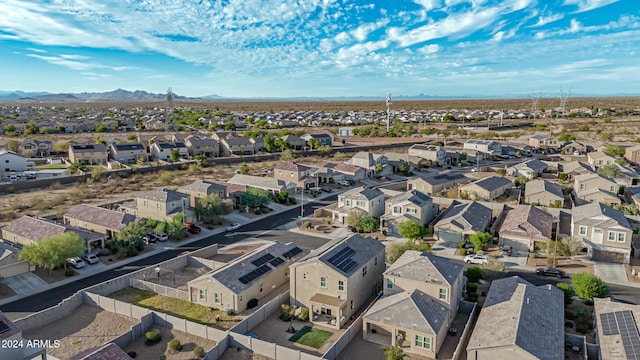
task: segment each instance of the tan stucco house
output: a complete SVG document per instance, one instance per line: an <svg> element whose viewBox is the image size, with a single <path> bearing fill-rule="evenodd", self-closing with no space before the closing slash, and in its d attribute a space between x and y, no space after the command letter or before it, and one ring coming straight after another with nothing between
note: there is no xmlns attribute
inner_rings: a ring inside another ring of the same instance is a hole
<svg viewBox="0 0 640 360"><path fill-rule="evenodd" d="M368 188L360 186L347 191L339 195L338 198L337 207L332 210L332 222L340 224L346 224L346 219L351 211L359 209L374 217L380 217L384 212L384 194L381 190L377 189Z"/></svg>
<svg viewBox="0 0 640 360"><path fill-rule="evenodd" d="M472 200L481 200L490 201L502 195L514 185L508 178L497 176L490 176L460 187L459 192L461 198L468 198Z"/></svg>
<svg viewBox="0 0 640 360"><path fill-rule="evenodd" d="M121 212L86 204L80 204L68 210L64 215L64 224L91 231L106 235L107 239L115 238L115 234L123 230L129 223L138 221L139 217Z"/></svg>
<svg viewBox="0 0 640 360"><path fill-rule="evenodd" d="M105 165L108 160L108 153L106 145L102 144L88 144L84 145L69 145L69 161L72 163L78 163L84 165Z"/></svg>
<svg viewBox="0 0 640 360"><path fill-rule="evenodd" d="M161 221L172 221L174 216L181 213L185 216L184 221L192 221L194 218L193 210L190 206L190 196L184 193L168 189L162 189L160 190L153 190L138 196L133 201L122 204L120 210L128 214L150 219Z"/></svg>
<svg viewBox="0 0 640 360"><path fill-rule="evenodd" d="M571 232L572 238L582 241L587 248L589 257L596 260L623 263L628 264L630 260L632 239L633 232L628 220L623 213L610 207L600 203L595 202L575 207L572 213Z"/></svg>
<svg viewBox="0 0 640 360"><path fill-rule="evenodd" d="M92 231L78 228L69 225L61 224L42 218L38 218L29 216L24 216L9 223L2 228L2 238L6 241L23 246L33 244L39 241L68 232L76 233L81 238L85 241L87 250L104 247L106 235Z"/></svg>
<svg viewBox="0 0 640 360"><path fill-rule="evenodd" d="M385 213L380 217L380 221L381 228L391 234L396 234L398 230L398 225L403 222L409 220L414 220L423 226L427 225L437 214L437 205L434 205L431 197L417 190L411 190L392 197L385 200Z"/></svg>
<svg viewBox="0 0 640 360"><path fill-rule="evenodd" d="M562 188L559 184L550 182L545 180L538 179L527 182L525 186L525 194L524 201L529 204L556 207L560 208L563 207L564 199Z"/></svg>
<svg viewBox="0 0 640 360"><path fill-rule="evenodd" d="M519 205L508 212L499 230L499 240L502 245L512 246L513 250L513 255L527 255L527 253L535 251L535 242L545 242L551 239L552 235L553 219L552 215L531 205Z"/></svg>

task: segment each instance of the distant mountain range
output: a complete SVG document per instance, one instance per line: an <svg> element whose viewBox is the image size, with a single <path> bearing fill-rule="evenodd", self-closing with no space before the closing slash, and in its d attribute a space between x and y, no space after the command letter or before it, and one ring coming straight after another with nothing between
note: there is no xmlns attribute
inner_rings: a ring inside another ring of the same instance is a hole
<svg viewBox="0 0 640 360"><path fill-rule="evenodd" d="M75 102L112 101L143 101L148 100L153 101L166 100L166 93L152 93L142 90L131 91L120 89L107 92L62 93L56 94L46 92L0 91L0 101L64 101ZM341 101L348 100L371 101L384 101L385 96L354 96L332 97L257 97L251 98L225 97L213 94L199 97L187 97L174 94L174 99L179 100L248 100L281 101L285 100L296 101ZM415 95L403 95L393 96L391 100L406 100L469 99L502 99L529 98L531 94L506 94L502 96L472 95L448 96L440 96L421 94ZM583 94L572 94L571 97L636 97L640 94L623 94L605 95ZM558 97L552 93L541 97L552 98Z"/></svg>

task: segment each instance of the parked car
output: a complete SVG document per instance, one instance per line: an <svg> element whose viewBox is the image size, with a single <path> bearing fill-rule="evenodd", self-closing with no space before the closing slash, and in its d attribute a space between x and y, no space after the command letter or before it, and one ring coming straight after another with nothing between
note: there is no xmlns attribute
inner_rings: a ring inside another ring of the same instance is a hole
<svg viewBox="0 0 640 360"><path fill-rule="evenodd" d="M566 273L564 271L554 268L547 267L543 268L539 268L535 270L536 274L539 275L546 276L550 276L560 278L566 277Z"/></svg>
<svg viewBox="0 0 640 360"><path fill-rule="evenodd" d="M225 228L225 230L230 232L238 230L241 226L241 224L237 223L233 223Z"/></svg>
<svg viewBox="0 0 640 360"><path fill-rule="evenodd" d="M85 265L86 265L84 261L78 257L73 257L75 258L71 258L67 259L67 263L74 268L78 269L81 268L85 267Z"/></svg>
<svg viewBox="0 0 640 360"><path fill-rule="evenodd" d="M148 233L143 236L143 240L145 243L146 244L154 243L158 240L157 239L152 233Z"/></svg>
<svg viewBox="0 0 640 360"><path fill-rule="evenodd" d="M503 245L502 248L501 252L501 256L511 256L512 252L512 247L507 245Z"/></svg>
<svg viewBox="0 0 640 360"><path fill-rule="evenodd" d="M319 187L314 187L307 189L311 192L310 193L314 194L318 194L322 192L322 189Z"/></svg>
<svg viewBox="0 0 640 360"><path fill-rule="evenodd" d="M81 256L81 259L86 263L91 264L95 264L99 262L99 258L94 254L90 254L92 253L88 254L85 254Z"/></svg>
<svg viewBox="0 0 640 360"><path fill-rule="evenodd" d="M465 256L464 261L465 263L470 264L483 264L488 262L488 257L485 255L475 254L472 254Z"/></svg>
<svg viewBox="0 0 640 360"><path fill-rule="evenodd" d="M351 182L346 180L341 180L337 182L339 185L344 186L351 186Z"/></svg>
<svg viewBox="0 0 640 360"><path fill-rule="evenodd" d="M324 192L331 193L332 191L332 189L328 187L323 187L320 189Z"/></svg>
<svg viewBox="0 0 640 360"><path fill-rule="evenodd" d="M166 233L160 232L155 232L151 234L159 241L163 242L168 240L168 236Z"/></svg>
<svg viewBox="0 0 640 360"><path fill-rule="evenodd" d="M186 228L188 232L192 234L196 234L201 232L201 228L196 225L192 222L187 222L186 224Z"/></svg>

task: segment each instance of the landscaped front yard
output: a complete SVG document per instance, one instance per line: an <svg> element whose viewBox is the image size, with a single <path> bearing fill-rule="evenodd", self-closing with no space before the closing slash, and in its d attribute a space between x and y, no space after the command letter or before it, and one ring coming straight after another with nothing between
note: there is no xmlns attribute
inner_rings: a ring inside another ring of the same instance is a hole
<svg viewBox="0 0 640 360"><path fill-rule="evenodd" d="M318 349L322 347L325 343L333 334L331 332L318 329L309 326L305 326L291 337L288 340L302 345L309 346Z"/></svg>

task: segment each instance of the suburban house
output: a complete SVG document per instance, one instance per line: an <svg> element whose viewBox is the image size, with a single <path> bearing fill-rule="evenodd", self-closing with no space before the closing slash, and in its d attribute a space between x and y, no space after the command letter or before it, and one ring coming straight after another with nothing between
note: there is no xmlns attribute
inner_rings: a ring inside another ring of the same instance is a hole
<svg viewBox="0 0 640 360"><path fill-rule="evenodd" d="M640 164L640 145L636 145L636 146L629 147L625 149L625 153L624 158L628 161L634 164Z"/></svg>
<svg viewBox="0 0 640 360"><path fill-rule="evenodd" d="M598 151L587 153L587 155L588 163L596 168L601 166L614 164L616 159L614 157L607 154L600 150Z"/></svg>
<svg viewBox="0 0 640 360"><path fill-rule="evenodd" d="M185 159L189 158L189 152L187 146L182 142L156 142L150 145L150 151L155 159L167 161L171 161L171 153L177 151L178 151L180 158Z"/></svg>
<svg viewBox="0 0 640 360"><path fill-rule="evenodd" d="M367 177L372 177L376 175L382 175L391 174L394 170L389 166L387 164L387 159L385 155L379 154L374 154L370 152L366 151L360 151L353 156L349 161L350 164L363 168L367 171ZM381 171L377 173L376 168L381 165Z"/></svg>
<svg viewBox="0 0 640 360"><path fill-rule="evenodd" d="M363 179L366 177L366 170L357 166L341 162L337 163L326 161L321 163L319 167L313 171L313 176L318 178L318 183L337 183L342 180L351 180L355 181Z"/></svg>
<svg viewBox="0 0 640 360"><path fill-rule="evenodd" d="M106 165L108 161L108 153L106 145L102 144L88 144L84 145L69 145L69 161L72 163L78 163L82 165Z"/></svg>
<svg viewBox="0 0 640 360"><path fill-rule="evenodd" d="M263 152L265 151L264 146L265 148L265 138L261 136L257 136L249 139L253 146L254 153Z"/></svg>
<svg viewBox="0 0 640 360"><path fill-rule="evenodd" d="M109 154L110 158L121 163L128 164L132 164L137 162L141 158L143 158L145 162L148 161L148 155L146 147L141 143L126 143L122 144L111 144L109 147Z"/></svg>
<svg viewBox="0 0 640 360"><path fill-rule="evenodd" d="M549 360L565 360L564 311L564 295L561 290L550 284L536 286L521 278L514 276L493 281L489 290L483 306L467 345L467 359L482 360L542 359Z"/></svg>
<svg viewBox="0 0 640 360"><path fill-rule="evenodd" d="M585 154L589 150L589 146L583 143L576 141L570 141L562 145L562 152L565 154L570 155L574 155L576 152L580 154Z"/></svg>
<svg viewBox="0 0 640 360"><path fill-rule="evenodd" d="M525 195L524 200L526 204L549 206L558 208L562 208L564 204L564 196L562 188L559 184L550 182L545 180L538 179L527 182L525 186Z"/></svg>
<svg viewBox="0 0 640 360"><path fill-rule="evenodd" d="M80 204L68 210L64 215L64 224L106 235L107 239L113 239L117 233L123 230L128 224L140 220L136 216L117 211L86 204Z"/></svg>
<svg viewBox="0 0 640 360"><path fill-rule="evenodd" d="M58 223L42 218L27 216L22 217L11 222L2 228L2 238L6 241L23 246L32 244L50 237L60 235L66 232L71 232L75 233L86 242L86 249L103 248L104 246L105 234L101 234L96 232Z"/></svg>
<svg viewBox="0 0 640 360"><path fill-rule="evenodd" d="M595 336L599 352L598 359L638 359L638 350L637 346L640 341L640 335L638 331L640 323L640 305L633 305L615 301L610 298L599 298L593 297L594 306L593 311Z"/></svg>
<svg viewBox="0 0 640 360"><path fill-rule="evenodd" d="M290 287L291 305L302 306L310 309L310 321L323 326L339 329L373 296L382 289L382 274L385 269L385 246L378 241L358 234L354 234L347 238L333 240L323 245L289 267L290 271Z"/></svg>
<svg viewBox="0 0 640 360"><path fill-rule="evenodd" d="M242 137L227 137L220 140L220 151L223 156L238 155L254 154L255 150L254 143L249 139Z"/></svg>
<svg viewBox="0 0 640 360"><path fill-rule="evenodd" d="M628 264L630 260L633 231L625 215L621 212L603 204L596 202L574 207L571 225L571 234L574 239L582 241L587 248L589 257L594 260L613 262Z"/></svg>
<svg viewBox="0 0 640 360"><path fill-rule="evenodd" d="M49 156L53 148L53 143L51 140L37 139L26 139L22 141L21 147L24 152L24 150L33 151L34 156L45 157Z"/></svg>
<svg viewBox="0 0 640 360"><path fill-rule="evenodd" d="M434 205L431 197L417 190L411 190L399 194L385 200L385 212L380 218L380 226L390 234L397 234L399 224L408 220L416 220L420 225L425 226L437 215L437 205Z"/></svg>
<svg viewBox="0 0 640 360"><path fill-rule="evenodd" d="M364 179L367 177L367 170L361 167L347 163L341 162L336 164L331 168L334 172L338 172L342 174L345 180L351 180L356 181Z"/></svg>
<svg viewBox="0 0 640 360"><path fill-rule="evenodd" d="M619 175L614 178L614 180L618 185L629 186L637 186L640 182L640 175L632 168L628 166L624 166L617 163L615 165L619 170Z"/></svg>
<svg viewBox="0 0 640 360"><path fill-rule="evenodd" d="M282 190L286 190L292 193L295 191L296 185L292 182L287 182L270 177L255 176L240 174L236 174L226 182L230 184L241 185L250 188L255 188L264 190L275 195Z"/></svg>
<svg viewBox="0 0 640 360"><path fill-rule="evenodd" d="M407 179L407 190L417 190L427 194L436 194L446 189L451 188L459 184L466 184L473 180L460 173L446 173L431 175L420 175Z"/></svg>
<svg viewBox="0 0 640 360"><path fill-rule="evenodd" d="M543 172L547 169L548 165L544 162L537 159L533 159L507 168L507 174L516 177L523 176L529 179L533 179L542 175Z"/></svg>
<svg viewBox="0 0 640 360"><path fill-rule="evenodd" d="M120 206L120 211L133 215L159 221L172 221L175 215L180 214L184 215L184 221L191 221L194 217L193 209L190 208L190 196L184 193L168 189L162 189L160 190L153 190L137 196L133 201L125 203Z"/></svg>
<svg viewBox="0 0 640 360"><path fill-rule="evenodd" d="M630 204L634 203L637 205L635 206L640 206L640 187L626 187L624 191L625 200Z"/></svg>
<svg viewBox="0 0 640 360"><path fill-rule="evenodd" d="M312 134L304 134L304 135L300 137L305 140L308 144L310 140L313 140L318 141L321 145L332 146L332 142L333 140L331 135L324 133L314 133Z"/></svg>
<svg viewBox="0 0 640 360"><path fill-rule="evenodd" d="M558 164L558 174L563 174L561 173L567 174L567 180L571 180L576 176L595 172L594 169L589 165L579 161L571 161L573 162L561 163Z"/></svg>
<svg viewBox="0 0 640 360"><path fill-rule="evenodd" d="M306 140L291 134L283 136L280 138L287 143L291 149L296 150L301 150L305 147L306 143Z"/></svg>
<svg viewBox="0 0 640 360"><path fill-rule="evenodd" d="M446 152L445 148L441 147L423 144L413 144L408 150L408 154L411 155L418 156L429 161L433 164L446 165Z"/></svg>
<svg viewBox="0 0 640 360"><path fill-rule="evenodd" d="M189 156L194 158L198 156L202 156L206 158L211 158L218 157L220 150L219 143L215 140L211 138L201 137L192 135L185 138L184 143L187 148Z"/></svg>
<svg viewBox="0 0 640 360"><path fill-rule="evenodd" d="M472 139L468 139L463 145L463 149L468 150L473 150L483 154L481 160L486 159L494 155L502 155L502 146L499 142L488 140Z"/></svg>
<svg viewBox="0 0 640 360"><path fill-rule="evenodd" d="M294 183L298 188L303 189L318 186L318 178L312 175L315 169L311 167L287 161L285 162L280 162L274 167L273 172L269 174L273 176L276 180L281 180L287 183Z"/></svg>
<svg viewBox="0 0 640 360"><path fill-rule="evenodd" d="M503 195L509 189L514 185L508 178L497 176L490 176L460 187L459 192L461 198L468 198L474 200L478 200L491 201L498 197Z"/></svg>
<svg viewBox="0 0 640 360"><path fill-rule="evenodd" d="M557 139L550 136L544 135L534 135L529 138L529 145L537 149L543 149L547 150L552 149L559 149L560 145Z"/></svg>
<svg viewBox="0 0 640 360"><path fill-rule="evenodd" d="M20 172L28 170L27 161L25 157L19 155L12 151L6 150L0 150L0 162L2 171L0 173Z"/></svg>
<svg viewBox="0 0 640 360"><path fill-rule="evenodd" d="M406 353L435 358L447 335L447 331L457 313L465 282L463 274L463 265L452 262L448 259L430 254L410 250L405 253L385 271L383 285L384 295L363 315L363 337L367 341L387 346L398 346Z"/></svg>
<svg viewBox="0 0 640 360"><path fill-rule="evenodd" d="M617 196L618 185L612 180L601 176L595 173L590 173L588 174L579 175L574 178L574 189L577 198L583 200L582 202L590 202L594 201L598 202L602 202L610 204L620 204L620 200Z"/></svg>
<svg viewBox="0 0 640 360"><path fill-rule="evenodd" d="M239 313L245 310L259 305L260 300L269 295L272 291L289 282L289 267L306 254L301 249L291 242L286 244L275 241L261 246L253 251L188 282L188 290L191 302L200 304L209 307L224 310L230 310L235 313Z"/></svg>
<svg viewBox="0 0 640 360"><path fill-rule="evenodd" d="M441 241L445 241L447 246L456 248L458 244L477 232L485 232L491 223L493 214L491 209L475 201L468 203L460 203L455 201L447 209L432 229L435 238Z"/></svg>
<svg viewBox="0 0 640 360"><path fill-rule="evenodd" d="M499 238L500 244L512 247L514 255L519 254L525 255L535 251L535 242L545 242L551 239L552 235L553 219L552 215L531 205L519 205L508 212L499 230Z"/></svg>
<svg viewBox="0 0 640 360"><path fill-rule="evenodd" d="M406 154L394 153L386 153L385 155L387 158L387 162L396 169L402 164L406 162L409 166L409 172L420 168L429 166L430 161L418 156Z"/></svg>
<svg viewBox="0 0 640 360"><path fill-rule="evenodd" d="M227 198L227 190L226 186L218 182L214 182L205 180L197 180L192 183L180 186L178 190L182 193L189 195L190 199L189 203L190 207L195 209L197 205L199 199L209 196L211 194L215 194L222 199Z"/></svg>
<svg viewBox="0 0 640 360"><path fill-rule="evenodd" d="M372 216L378 218L383 214L385 210L384 206L385 202L384 197L384 193L380 190L359 186L338 195L337 207L332 210L332 223L346 224L346 219L351 211L354 210L359 209Z"/></svg>

